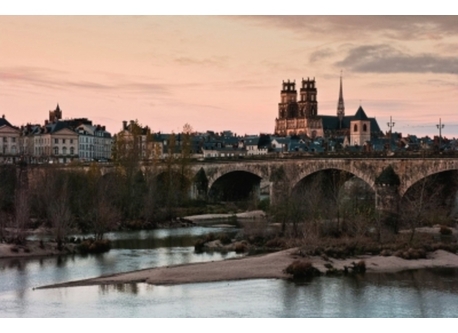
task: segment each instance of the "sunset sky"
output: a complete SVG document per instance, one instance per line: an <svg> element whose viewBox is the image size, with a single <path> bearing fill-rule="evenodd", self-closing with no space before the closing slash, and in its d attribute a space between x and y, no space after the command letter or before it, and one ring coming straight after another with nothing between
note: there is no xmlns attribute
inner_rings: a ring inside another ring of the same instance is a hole
<svg viewBox="0 0 458 333"><path fill-rule="evenodd" d="M343 87L346 115L354 114L361 103L369 117L376 117L382 130L388 131L387 122L392 115L395 125L394 130L405 134L436 135L440 117L445 125L442 135L458 138L458 17L452 16L148 16L0 16L0 112L15 126L27 123L43 123L58 102L65 118L86 117L107 127L113 134L119 131L123 120L136 119L156 132L180 131L187 122L197 131L216 130L231 130L238 134L273 133L282 80L300 80L308 77L316 79L318 91L318 115L336 115L340 74L343 70Z"/></svg>

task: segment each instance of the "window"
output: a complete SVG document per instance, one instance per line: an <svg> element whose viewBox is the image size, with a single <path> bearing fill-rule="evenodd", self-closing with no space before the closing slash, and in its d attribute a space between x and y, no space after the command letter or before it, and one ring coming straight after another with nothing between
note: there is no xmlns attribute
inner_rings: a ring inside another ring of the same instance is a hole
<svg viewBox="0 0 458 333"><path fill-rule="evenodd" d="M62 143L65 144L66 143L66 139L62 139Z"/></svg>
<svg viewBox="0 0 458 333"><path fill-rule="evenodd" d="M71 147L70 150L70 154L73 155L74 155L74 147Z"/></svg>
<svg viewBox="0 0 458 333"><path fill-rule="evenodd" d="M367 132L367 125L365 124L363 124L363 131L366 132Z"/></svg>
<svg viewBox="0 0 458 333"><path fill-rule="evenodd" d="M63 155L67 155L67 148L65 147L63 147L62 150Z"/></svg>
<svg viewBox="0 0 458 333"><path fill-rule="evenodd" d="M16 138L14 137L12 137L12 142L15 143L16 142Z"/></svg>
<svg viewBox="0 0 458 333"><path fill-rule="evenodd" d="M7 137L3 137L3 142L6 143L7 143Z"/></svg>
<svg viewBox="0 0 458 333"><path fill-rule="evenodd" d="M70 144L73 144L73 139L70 139Z"/></svg>
<svg viewBox="0 0 458 333"><path fill-rule="evenodd" d="M58 147L54 147L54 155L58 155L59 153ZM55 140L57 140L56 138Z"/></svg>
<svg viewBox="0 0 458 333"><path fill-rule="evenodd" d="M58 144L58 140L57 137L54 141L55 144Z"/></svg>
<svg viewBox="0 0 458 333"><path fill-rule="evenodd" d="M354 124L354 132L357 132L358 131L358 127L357 124Z"/></svg>

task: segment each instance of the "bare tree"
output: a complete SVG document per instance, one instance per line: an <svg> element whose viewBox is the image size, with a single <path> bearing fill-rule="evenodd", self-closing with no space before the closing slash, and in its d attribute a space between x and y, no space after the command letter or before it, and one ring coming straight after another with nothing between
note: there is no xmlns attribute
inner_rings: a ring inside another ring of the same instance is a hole
<svg viewBox="0 0 458 333"><path fill-rule="evenodd" d="M72 221L72 216L68 199L67 182L63 182L60 189L56 189L56 195L53 200L53 201L49 203L48 210L48 216L50 220L52 227L55 239L57 243L59 250L62 250L64 241L70 230Z"/></svg>
<svg viewBox="0 0 458 333"><path fill-rule="evenodd" d="M404 196L402 199L402 205L400 213L401 215L401 220L410 228L411 232L410 242L412 242L417 228L423 226L432 216L437 217L443 214L443 207L441 207L441 195L445 185L437 181L437 176L433 176L431 177L426 177L421 180L412 186Z"/></svg>
<svg viewBox="0 0 458 333"><path fill-rule="evenodd" d="M94 234L95 240L102 240L106 232L113 230L120 219L120 215L117 209L112 205L110 203L104 195L100 195L97 199L94 208L93 216L92 221L92 229Z"/></svg>
<svg viewBox="0 0 458 333"><path fill-rule="evenodd" d="M30 218L30 214L29 193L28 189L22 188L16 189L15 202L15 216L14 220L15 234L15 241L20 244L24 244L26 240L26 229L29 223Z"/></svg>

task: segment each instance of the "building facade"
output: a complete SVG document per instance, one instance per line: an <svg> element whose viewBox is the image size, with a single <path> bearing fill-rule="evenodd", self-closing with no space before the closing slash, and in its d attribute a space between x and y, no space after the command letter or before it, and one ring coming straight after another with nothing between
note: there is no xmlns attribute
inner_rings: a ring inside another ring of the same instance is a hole
<svg viewBox="0 0 458 333"><path fill-rule="evenodd" d="M342 75L340 81L339 94L337 106L337 112L335 116L318 114L317 88L315 79L302 79L299 99L298 101L295 82L287 81L282 83L281 100L278 106L278 116L275 120L275 135L280 136L285 136L304 135L310 138L321 137L342 137L346 139L350 145L363 145L365 141L369 141L374 137L378 137L383 135L375 118L369 118L360 105L354 116L346 116L343 96Z"/></svg>
<svg viewBox="0 0 458 333"><path fill-rule="evenodd" d="M275 134L280 136L297 135L305 134L310 137L323 136L323 132L322 125L318 116L318 107L316 81L308 78L307 80L302 79L301 84L299 100L298 99L295 81L291 82L289 81L282 83L282 89L280 95L280 102L278 105L278 116L275 125Z"/></svg>

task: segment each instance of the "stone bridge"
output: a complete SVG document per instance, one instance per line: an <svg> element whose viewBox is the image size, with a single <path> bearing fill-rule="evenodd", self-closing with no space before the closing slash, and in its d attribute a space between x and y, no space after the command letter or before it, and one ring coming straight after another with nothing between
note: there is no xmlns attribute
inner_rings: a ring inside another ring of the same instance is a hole
<svg viewBox="0 0 458 333"><path fill-rule="evenodd" d="M275 186L274 174L279 168L283 168L287 176L291 189L295 187L301 180L317 172L330 169L344 171L349 173L363 180L375 191L377 190L376 183L377 178L387 166L391 166L400 179L400 184L398 187L398 193L401 198L413 184L431 175L442 172L452 170L458 170L458 158L432 158L428 159L414 158L338 158L311 159L259 160L230 162L198 163L192 165L194 175L200 170L204 171L208 179L208 188L210 189L216 180L225 175L235 171L240 171L253 174L261 178L261 183L268 183L272 186Z"/></svg>
<svg viewBox="0 0 458 333"><path fill-rule="evenodd" d="M412 185L425 178L443 171L458 170L458 158L398 158L391 157L387 158L313 158L289 159L218 161L196 163L192 165L192 173L196 174L200 171L204 172L208 180L208 192L218 179L235 171L248 173L259 177L261 189L268 187L271 201L275 201L275 191L279 181L275 176L278 171L282 169L290 191L296 187L300 181L320 171L329 170L337 170L344 171L366 182L374 191L376 195L376 207L381 210L394 211L400 200ZM400 183L394 186L389 184L376 184L377 178L390 166L398 176Z"/></svg>
<svg viewBox="0 0 458 333"><path fill-rule="evenodd" d="M275 201L276 189L279 185L278 173L281 169L283 176L282 182L292 191L300 181L317 172L327 170L337 170L344 171L359 178L368 184L374 191L376 195L376 206L379 210L392 211L412 185L421 180L436 173L452 170L458 170L458 158L453 157L435 158L422 158L418 157L406 158L387 157L383 158L329 158L307 157L309 158L294 158L229 160L225 161L219 160L195 162L191 163L191 176L189 180L192 184L190 194L194 199L199 195L195 181L197 173L203 173L207 181L206 194L211 190L216 181L234 172L240 172L256 176L259 180L259 187L269 192L271 201ZM375 181L389 166L399 178L399 183L394 186L390 184L380 184ZM102 167L102 173L111 173L114 169L113 165L107 164ZM159 165L156 169L157 174L164 173L166 167ZM143 169L148 168L144 165Z"/></svg>

